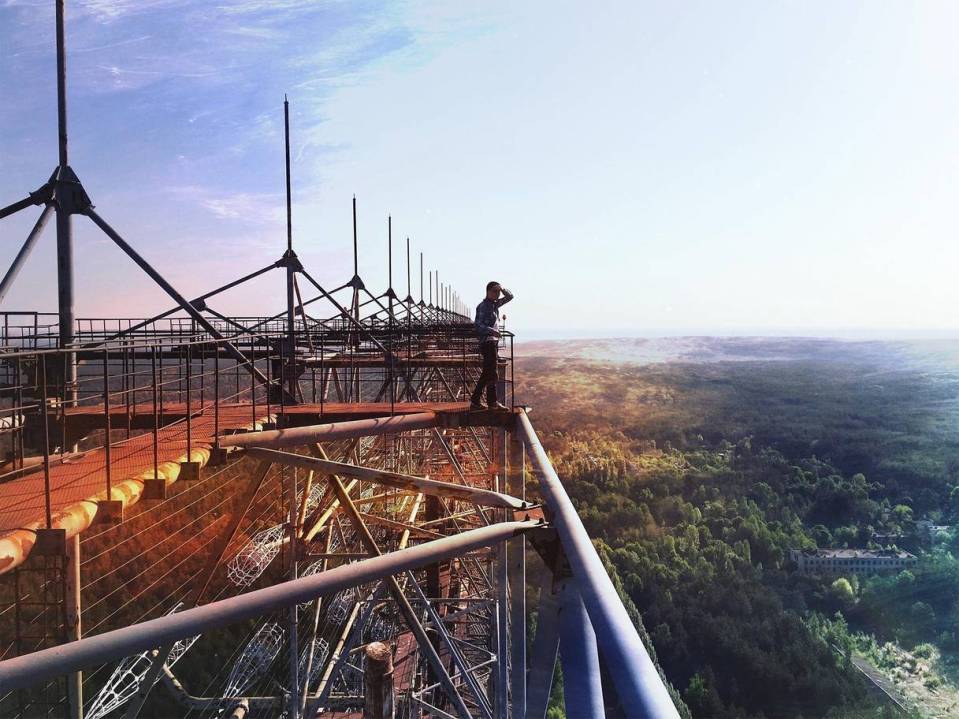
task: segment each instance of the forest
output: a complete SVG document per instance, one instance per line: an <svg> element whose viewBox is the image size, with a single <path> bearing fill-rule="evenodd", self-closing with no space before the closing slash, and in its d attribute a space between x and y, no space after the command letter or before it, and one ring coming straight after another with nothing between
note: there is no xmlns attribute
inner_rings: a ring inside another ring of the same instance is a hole
<svg viewBox="0 0 959 719"><path fill-rule="evenodd" d="M923 519L952 527L959 519L959 445L954 424L959 381L952 373L915 366L893 352L843 352L841 347L829 356L797 359L637 364L575 356L523 356L516 361L517 401L530 406L536 426L585 524L628 601L636 607L662 669L693 717L800 717L897 716L890 701L874 688L856 666L864 661L891 679L917 717L959 715L955 692L959 577L953 534L946 530L934 542L922 541L916 525ZM803 576L788 559L789 548L878 548L878 537L920 556L916 568L893 575L833 577ZM562 716L561 701L550 709L553 717Z"/></svg>

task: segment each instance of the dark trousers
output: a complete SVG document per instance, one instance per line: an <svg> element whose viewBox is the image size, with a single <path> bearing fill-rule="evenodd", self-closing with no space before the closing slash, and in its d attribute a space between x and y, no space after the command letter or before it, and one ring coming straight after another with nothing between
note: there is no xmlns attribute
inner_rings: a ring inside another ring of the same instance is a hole
<svg viewBox="0 0 959 719"><path fill-rule="evenodd" d="M482 372L471 398L472 403L478 403L485 387L487 406L493 406L497 401L497 384L498 380L497 369L497 349L498 343L494 340L480 342L480 348L482 359Z"/></svg>

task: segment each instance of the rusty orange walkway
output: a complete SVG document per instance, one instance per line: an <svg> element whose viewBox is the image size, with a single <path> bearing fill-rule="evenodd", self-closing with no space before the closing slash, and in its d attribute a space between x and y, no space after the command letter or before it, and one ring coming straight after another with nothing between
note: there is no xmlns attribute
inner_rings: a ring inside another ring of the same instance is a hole
<svg viewBox="0 0 959 719"><path fill-rule="evenodd" d="M222 404L216 421L212 406L207 406L202 413L191 413L190 424L191 453L187 456L186 406L181 405L164 406L163 419L173 421L157 431L157 476L169 482L177 480L182 462L191 461L206 465L215 441L216 422L221 433L260 429L263 423L275 420L282 412L286 422L309 424L424 412L462 412L469 407L463 403L324 403L286 406L260 404L255 410L250 404ZM99 503L109 499L131 505L141 498L146 480L154 478L154 435L152 431L110 445L111 493L107 494L106 451L100 448L61 461L55 455L49 464L51 527L65 530L68 537L83 531L92 524L97 514ZM41 467L29 474L0 484L0 574L23 562L35 544L37 530L46 526L46 507L43 471ZM103 406L82 406L65 410L68 426L82 422L86 433L103 426ZM138 418L153 418L153 406L136 405ZM111 407L111 423L114 428L113 418L129 416L129 407Z"/></svg>

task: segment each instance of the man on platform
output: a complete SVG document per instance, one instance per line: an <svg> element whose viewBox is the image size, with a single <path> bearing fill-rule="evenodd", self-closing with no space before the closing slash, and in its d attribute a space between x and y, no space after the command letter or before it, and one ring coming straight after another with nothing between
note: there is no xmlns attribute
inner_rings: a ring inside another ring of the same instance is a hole
<svg viewBox="0 0 959 719"><path fill-rule="evenodd" d="M499 326L499 307L514 299L512 293L497 282L491 280L486 287L486 298L476 307L475 326L477 331L482 359L482 372L471 398L471 411L484 409L480 399L485 388L488 409L508 409L497 400L497 377L498 346L500 335Z"/></svg>

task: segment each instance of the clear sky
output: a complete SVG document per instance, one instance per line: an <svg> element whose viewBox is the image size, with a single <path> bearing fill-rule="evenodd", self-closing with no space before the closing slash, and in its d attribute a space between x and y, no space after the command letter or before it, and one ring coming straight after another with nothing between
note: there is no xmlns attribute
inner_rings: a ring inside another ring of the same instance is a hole
<svg viewBox="0 0 959 719"><path fill-rule="evenodd" d="M410 235L414 247L474 305L487 279L499 279L518 296L508 313L513 329L533 335L711 332L951 331L959 327L959 45L959 2L918 2L309 2L298 0L68 0L71 161L100 212L190 297L278 259L284 247L282 101L288 92L293 108L295 245L302 260L325 282L345 281L351 275L351 195L359 197L360 273L374 287L385 286L386 215L393 214L395 240ZM53 1L0 0L0 205L41 185L56 164ZM77 304L79 315L136 315L165 309L170 303L85 219L77 218ZM4 309L55 308L52 230L4 303ZM260 314L283 306L280 274L247 291L226 295L217 310ZM0 222L0 265L9 263L37 212Z"/></svg>

